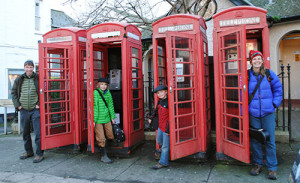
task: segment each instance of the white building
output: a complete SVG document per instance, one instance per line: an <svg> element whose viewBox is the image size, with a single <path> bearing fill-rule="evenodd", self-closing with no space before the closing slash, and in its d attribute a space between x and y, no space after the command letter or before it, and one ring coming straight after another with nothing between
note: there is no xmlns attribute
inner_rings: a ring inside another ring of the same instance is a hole
<svg viewBox="0 0 300 183"><path fill-rule="evenodd" d="M42 40L42 35L54 28L65 25L60 22L67 21L67 26L70 26L70 18L61 11L51 10L50 3L51 0L6 0L0 2L0 76L0 99L11 99L11 89L15 78L20 74L24 73L24 63L28 58L34 61L35 65L38 65L38 42ZM14 109L9 109L8 113L14 112ZM3 114L3 109L0 107L0 114Z"/></svg>

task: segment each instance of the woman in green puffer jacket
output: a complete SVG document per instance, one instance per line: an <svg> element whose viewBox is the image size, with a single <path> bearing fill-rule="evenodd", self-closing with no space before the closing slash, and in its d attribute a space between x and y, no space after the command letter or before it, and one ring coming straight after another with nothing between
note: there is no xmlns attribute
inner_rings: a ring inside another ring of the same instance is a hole
<svg viewBox="0 0 300 183"><path fill-rule="evenodd" d="M105 147L106 143L106 139L110 139L110 140L114 139L114 137L111 123L115 123L114 118L115 120L115 115L112 96L108 88L109 81L105 78L99 78L97 86L97 89L93 91L93 97L94 101L93 108L94 119L95 127L96 141L98 145L101 149L101 161L105 163L111 163L112 161L107 155L106 149ZM103 96L104 100L102 99L101 95Z"/></svg>

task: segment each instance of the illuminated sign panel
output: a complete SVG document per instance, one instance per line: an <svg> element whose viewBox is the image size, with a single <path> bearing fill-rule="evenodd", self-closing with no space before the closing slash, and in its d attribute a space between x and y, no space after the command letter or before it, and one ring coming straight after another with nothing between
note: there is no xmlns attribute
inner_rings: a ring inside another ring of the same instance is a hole
<svg viewBox="0 0 300 183"><path fill-rule="evenodd" d="M72 41L72 36L65 36L63 37L57 37L49 38L47 39L47 43L51 43L60 42Z"/></svg>
<svg viewBox="0 0 300 183"><path fill-rule="evenodd" d="M159 33L163 33L167 31L180 31L193 30L193 24L185 24L183 25L170 26L166 27L159 27L158 30Z"/></svg>
<svg viewBox="0 0 300 183"><path fill-rule="evenodd" d="M221 20L219 21L220 27L231 26L237 25L250 24L256 24L260 23L260 17L253 17L249 18L236 19L226 20Z"/></svg>
<svg viewBox="0 0 300 183"><path fill-rule="evenodd" d="M130 32L129 33L128 31L127 36L136 40L140 40L139 36Z"/></svg>
<svg viewBox="0 0 300 183"><path fill-rule="evenodd" d="M113 37L120 36L120 31L111 31L113 32L109 32L97 33L91 34L91 36L93 39L98 38L104 38Z"/></svg>
<svg viewBox="0 0 300 183"><path fill-rule="evenodd" d="M79 35L78 40L82 42L86 42L87 38L81 37Z"/></svg>

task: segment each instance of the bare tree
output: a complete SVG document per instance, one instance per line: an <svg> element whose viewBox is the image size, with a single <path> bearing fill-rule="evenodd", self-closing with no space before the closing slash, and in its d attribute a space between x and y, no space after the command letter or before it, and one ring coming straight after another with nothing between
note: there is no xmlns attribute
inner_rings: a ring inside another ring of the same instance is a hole
<svg viewBox="0 0 300 183"><path fill-rule="evenodd" d="M124 21L133 24L137 26L141 29L152 31L152 23L161 18L168 15L181 13L185 13L199 15L205 17L206 14L211 11L210 7L214 6L215 0L150 0L88 0L88 11L79 15L78 22L79 25L89 27L96 24L109 21ZM157 15L157 11L165 11L163 15L159 17ZM66 3L73 3L77 0L66 0L65 4Z"/></svg>

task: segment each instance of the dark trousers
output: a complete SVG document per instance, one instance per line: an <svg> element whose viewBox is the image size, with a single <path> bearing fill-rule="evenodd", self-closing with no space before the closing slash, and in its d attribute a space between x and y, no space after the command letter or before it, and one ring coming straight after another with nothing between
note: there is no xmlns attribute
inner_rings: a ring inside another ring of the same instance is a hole
<svg viewBox="0 0 300 183"><path fill-rule="evenodd" d="M32 142L30 133L31 127L30 122L32 121L33 128L35 135L36 153L36 155L41 156L43 155L43 151L41 149L41 136L40 117L40 113L39 109L35 109L31 111L28 111L22 108L20 111L21 117L21 123L23 130L23 138L25 151L28 153L33 153Z"/></svg>

